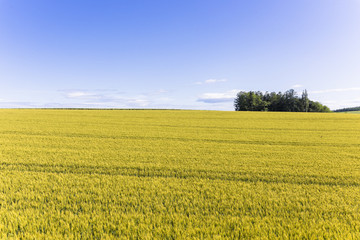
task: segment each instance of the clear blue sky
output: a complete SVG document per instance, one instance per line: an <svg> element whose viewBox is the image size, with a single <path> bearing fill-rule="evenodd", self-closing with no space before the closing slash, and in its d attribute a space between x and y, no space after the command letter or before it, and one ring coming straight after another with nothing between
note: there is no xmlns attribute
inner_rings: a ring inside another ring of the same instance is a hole
<svg viewBox="0 0 360 240"><path fill-rule="evenodd" d="M80 107L165 108L233 110L233 99L239 90L284 91L293 88L299 93L306 88L311 99L319 101L333 109L343 107L360 106L360 1L356 0L208 0L151 0L118 0L114 1L74 0L0 0L0 107Z"/></svg>

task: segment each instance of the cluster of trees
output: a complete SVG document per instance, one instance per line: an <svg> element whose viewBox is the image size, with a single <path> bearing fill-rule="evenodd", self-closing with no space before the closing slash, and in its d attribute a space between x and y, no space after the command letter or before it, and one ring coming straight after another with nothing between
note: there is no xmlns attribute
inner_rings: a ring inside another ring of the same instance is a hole
<svg viewBox="0 0 360 240"><path fill-rule="evenodd" d="M236 111L275 111L298 112L330 112L330 109L326 106L318 102L312 101L308 98L308 94L306 90L303 91L301 97L298 97L296 92L292 88L284 93L266 92L254 91L246 92L242 91L238 93L235 99L234 104Z"/></svg>
<svg viewBox="0 0 360 240"><path fill-rule="evenodd" d="M356 111L360 111L360 106L358 107L354 107L339 109L333 111L335 112L343 112Z"/></svg>

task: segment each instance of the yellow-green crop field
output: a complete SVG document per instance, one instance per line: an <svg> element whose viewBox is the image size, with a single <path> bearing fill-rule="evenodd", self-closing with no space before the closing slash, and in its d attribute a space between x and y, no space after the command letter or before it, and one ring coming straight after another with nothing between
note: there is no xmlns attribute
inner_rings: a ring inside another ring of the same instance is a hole
<svg viewBox="0 0 360 240"><path fill-rule="evenodd" d="M281 113L154 110L4 110L0 111L0 239L31 239L248 239L360 239L360 115L355 114Z"/></svg>

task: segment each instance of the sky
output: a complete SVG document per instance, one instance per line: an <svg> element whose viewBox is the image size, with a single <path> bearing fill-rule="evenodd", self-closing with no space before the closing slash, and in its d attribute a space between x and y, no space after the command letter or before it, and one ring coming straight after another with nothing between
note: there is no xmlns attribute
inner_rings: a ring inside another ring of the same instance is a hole
<svg viewBox="0 0 360 240"><path fill-rule="evenodd" d="M0 0L0 108L144 108L221 110L232 111L234 99L238 91L285 91L293 88L299 95L306 88L310 99L321 102L332 109L360 106L360 0L201 0L97 0Z"/></svg>

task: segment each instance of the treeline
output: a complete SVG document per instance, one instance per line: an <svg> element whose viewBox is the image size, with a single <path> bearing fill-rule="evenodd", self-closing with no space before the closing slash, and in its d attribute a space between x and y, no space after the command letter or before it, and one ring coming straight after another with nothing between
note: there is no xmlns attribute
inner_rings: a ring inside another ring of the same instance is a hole
<svg viewBox="0 0 360 240"><path fill-rule="evenodd" d="M308 98L308 94L306 90L303 91L301 97L297 96L297 94L292 88L284 93L266 92L254 91L246 92L242 91L238 93L234 101L234 106L236 111L273 111L296 112L330 112L330 109L326 106L318 102L312 101Z"/></svg>
<svg viewBox="0 0 360 240"><path fill-rule="evenodd" d="M356 111L360 111L360 106L358 107L345 108L334 110L334 112L343 112Z"/></svg>

